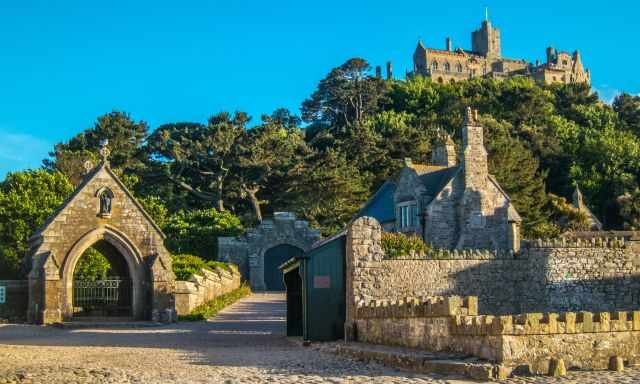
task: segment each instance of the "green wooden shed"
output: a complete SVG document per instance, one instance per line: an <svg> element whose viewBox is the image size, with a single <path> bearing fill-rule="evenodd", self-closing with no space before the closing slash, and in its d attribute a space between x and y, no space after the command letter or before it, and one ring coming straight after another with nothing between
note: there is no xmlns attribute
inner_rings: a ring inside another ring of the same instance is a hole
<svg viewBox="0 0 640 384"><path fill-rule="evenodd" d="M304 340L319 341L329 341L342 339L344 335L345 307L345 248L346 232L343 231L332 237L315 244L304 256L291 258L280 266L283 273L287 292L287 336L302 336Z"/></svg>

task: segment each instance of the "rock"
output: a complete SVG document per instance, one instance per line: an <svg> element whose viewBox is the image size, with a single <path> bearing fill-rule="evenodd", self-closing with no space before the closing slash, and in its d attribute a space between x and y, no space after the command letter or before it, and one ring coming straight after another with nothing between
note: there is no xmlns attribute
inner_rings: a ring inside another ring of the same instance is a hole
<svg viewBox="0 0 640 384"><path fill-rule="evenodd" d="M566 376L567 373L565 365L564 360L560 358L552 358L550 361L549 367L548 376L555 377L559 377Z"/></svg>
<svg viewBox="0 0 640 384"><path fill-rule="evenodd" d="M612 371L622 372L624 369L624 361L622 357L618 356L612 356L609 361L609 365L608 369Z"/></svg>

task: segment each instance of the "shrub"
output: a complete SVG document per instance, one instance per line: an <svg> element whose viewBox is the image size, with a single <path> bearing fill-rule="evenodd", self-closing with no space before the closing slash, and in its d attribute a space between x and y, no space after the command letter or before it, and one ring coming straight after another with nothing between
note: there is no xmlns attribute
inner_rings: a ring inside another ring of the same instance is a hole
<svg viewBox="0 0 640 384"><path fill-rule="evenodd" d="M217 238L221 236L235 236L240 235L243 231L243 227L239 219L233 214L227 211L219 212L214 209L200 209L202 210L180 211L166 218L163 230L167 236L165 243L170 252L178 254L195 254L207 260L215 260L217 256Z"/></svg>
<svg viewBox="0 0 640 384"><path fill-rule="evenodd" d="M200 275L202 269L214 271L216 267L223 269L230 272L233 270L237 271L237 267L231 264L217 261L210 261L204 260L196 256L188 254L172 255L172 262L173 270L176 276L177 280L186 281L190 279L195 274Z"/></svg>
<svg viewBox="0 0 640 384"><path fill-rule="evenodd" d="M217 314L220 310L242 298L251 294L251 288L244 282L240 287L233 291L223 295L221 295L210 301L195 308L190 314L178 316L178 319L184 321L196 321L205 320Z"/></svg>
<svg viewBox="0 0 640 384"><path fill-rule="evenodd" d="M408 256L413 252L415 254L425 254L427 251L427 246L419 236L415 235L406 235L402 233L394 232L383 232L382 237L382 248L387 258L398 258Z"/></svg>

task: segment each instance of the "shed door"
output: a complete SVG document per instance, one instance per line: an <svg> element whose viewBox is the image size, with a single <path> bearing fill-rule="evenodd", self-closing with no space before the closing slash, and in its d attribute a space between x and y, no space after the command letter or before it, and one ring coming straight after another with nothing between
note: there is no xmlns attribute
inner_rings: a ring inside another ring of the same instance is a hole
<svg viewBox="0 0 640 384"><path fill-rule="evenodd" d="M303 256L304 251L297 247L286 244L282 244L269 249L265 252L264 259L264 278L265 286L267 291L285 291L285 286L282 271L277 268L286 261L294 257Z"/></svg>

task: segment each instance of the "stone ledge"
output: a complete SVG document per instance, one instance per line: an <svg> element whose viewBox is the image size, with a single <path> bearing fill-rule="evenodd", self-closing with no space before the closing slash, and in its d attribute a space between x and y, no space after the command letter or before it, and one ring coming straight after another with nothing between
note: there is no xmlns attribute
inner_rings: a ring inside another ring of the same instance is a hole
<svg viewBox="0 0 640 384"><path fill-rule="evenodd" d="M640 331L640 311L628 312L624 311L591 313L593 312L582 312L544 313L532 313L517 315L495 316L487 315L471 316L459 315L452 318L450 329L452 335L478 336L499 335L539 335L562 334L597 333Z"/></svg>
<svg viewBox="0 0 640 384"><path fill-rule="evenodd" d="M443 317L461 315L473 316L478 314L478 298L475 296L462 297L458 296L451 296L445 297L435 296L437 297L409 298L409 297L399 301L373 300L367 303L362 303L356 308L357 313L356 318L396 318L437 317Z"/></svg>
<svg viewBox="0 0 640 384"><path fill-rule="evenodd" d="M467 358L463 355L439 353L433 353L407 348L382 346L356 342L336 345L335 353L339 355L360 360L373 361L387 366L419 373L433 373L471 378L477 380L489 380L506 378L500 366L474 358Z"/></svg>

